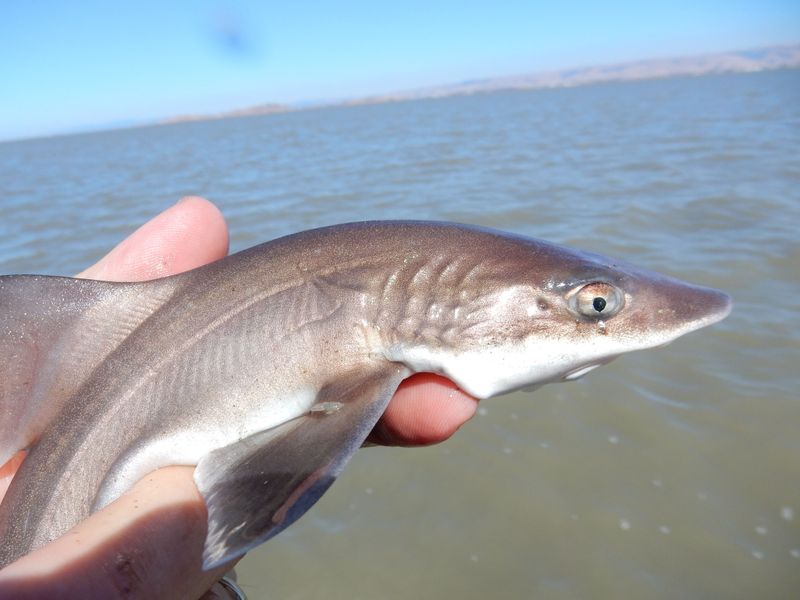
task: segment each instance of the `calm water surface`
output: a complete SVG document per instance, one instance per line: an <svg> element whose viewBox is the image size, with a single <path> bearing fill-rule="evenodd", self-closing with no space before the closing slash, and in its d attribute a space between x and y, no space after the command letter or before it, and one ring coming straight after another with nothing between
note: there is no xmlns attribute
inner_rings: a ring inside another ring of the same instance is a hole
<svg viewBox="0 0 800 600"><path fill-rule="evenodd" d="M75 273L92 262L139 224L185 194L203 194L219 204L231 224L234 251L292 231L349 220L396 218L446 219L498 227L615 256L673 275L729 291L736 301L733 314L722 323L663 348L624 357L579 381L485 401L476 417L447 443L427 449L372 449L361 451L334 487L302 521L244 559L239 576L251 598L303 599L402 598L800 598L800 345L796 328L800 323L800 70L484 95L196 123L0 144L0 272Z"/></svg>

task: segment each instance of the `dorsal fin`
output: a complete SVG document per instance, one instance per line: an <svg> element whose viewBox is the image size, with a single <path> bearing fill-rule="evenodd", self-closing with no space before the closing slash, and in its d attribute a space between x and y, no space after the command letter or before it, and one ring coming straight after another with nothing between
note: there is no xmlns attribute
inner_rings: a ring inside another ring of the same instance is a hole
<svg viewBox="0 0 800 600"><path fill-rule="evenodd" d="M0 466L16 452L31 445L68 399L74 395L87 376L125 338L173 294L177 281L174 277L143 283L119 283L35 275L0 276Z"/></svg>

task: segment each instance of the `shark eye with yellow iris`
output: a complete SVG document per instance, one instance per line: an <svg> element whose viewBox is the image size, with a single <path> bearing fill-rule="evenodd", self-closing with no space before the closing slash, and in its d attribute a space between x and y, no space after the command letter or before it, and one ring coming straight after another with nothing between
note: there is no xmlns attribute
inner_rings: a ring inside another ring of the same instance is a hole
<svg viewBox="0 0 800 600"><path fill-rule="evenodd" d="M608 318L616 314L621 308L625 298L621 291L612 285L605 282L592 282L575 289L568 296L568 305L572 311L583 317L598 319Z"/></svg>

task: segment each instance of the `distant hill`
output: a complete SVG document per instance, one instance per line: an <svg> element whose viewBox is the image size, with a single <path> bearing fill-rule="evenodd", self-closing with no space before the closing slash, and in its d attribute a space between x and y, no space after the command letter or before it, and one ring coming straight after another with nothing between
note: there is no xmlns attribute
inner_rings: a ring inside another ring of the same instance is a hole
<svg viewBox="0 0 800 600"><path fill-rule="evenodd" d="M426 98L432 98L507 90L537 89L575 86L618 81L629 81L684 76L698 76L725 73L738 73L793 68L800 68L800 44L677 58L655 59L611 65L586 67L497 78L474 80L389 94L372 96L350 100L347 104L375 103Z"/></svg>
<svg viewBox="0 0 800 600"><path fill-rule="evenodd" d="M610 65L593 66L546 72L533 73L507 77L479 79L443 85L331 102L304 103L295 105L279 104L265 104L213 114L183 115L165 120L160 123L171 123L279 113L330 106L358 105L473 94L504 90L517 90L568 87L618 81L629 81L684 76L699 76L712 74L753 72L779 69L800 68L800 44L789 45L677 58L654 59Z"/></svg>
<svg viewBox="0 0 800 600"><path fill-rule="evenodd" d="M252 116L277 113L286 112L295 109L287 104L268 103L251 107L209 114L193 114L181 115L162 120L158 124L167 124L183 122L200 121L227 118L231 117Z"/></svg>

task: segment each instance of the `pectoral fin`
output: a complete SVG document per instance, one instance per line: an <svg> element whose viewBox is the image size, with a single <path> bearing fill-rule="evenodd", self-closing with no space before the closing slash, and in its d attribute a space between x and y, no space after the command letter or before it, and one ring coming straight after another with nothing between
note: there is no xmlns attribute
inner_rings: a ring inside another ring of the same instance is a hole
<svg viewBox="0 0 800 600"><path fill-rule="evenodd" d="M401 366L387 365L383 370L349 374L322 389L312 410L300 417L212 452L202 459L195 470L195 482L208 508L208 531L204 552L204 569L210 569L238 557L277 533L300 517L321 497L365 439L381 415L400 382L408 374Z"/></svg>

